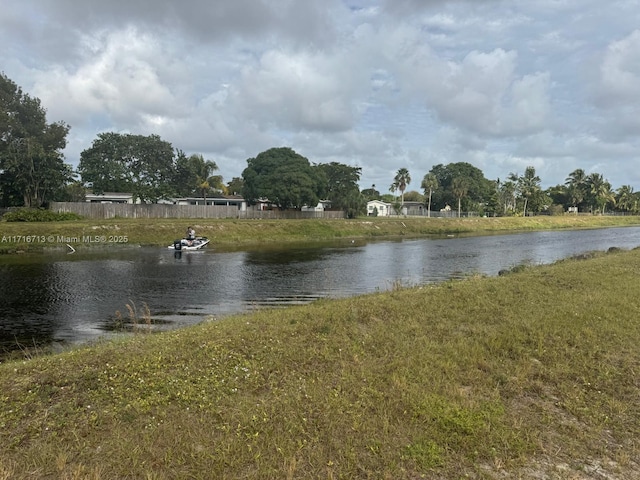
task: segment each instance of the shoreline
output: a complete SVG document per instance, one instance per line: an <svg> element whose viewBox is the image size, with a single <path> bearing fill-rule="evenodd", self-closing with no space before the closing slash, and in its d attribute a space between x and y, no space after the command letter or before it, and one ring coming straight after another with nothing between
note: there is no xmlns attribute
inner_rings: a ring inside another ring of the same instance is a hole
<svg viewBox="0 0 640 480"><path fill-rule="evenodd" d="M640 216L566 216L449 218L401 217L396 218L366 217L351 220L341 219L275 220L135 219L83 220L60 222L0 222L0 254L12 254L42 252L49 248L70 249L121 246L169 246L192 223L198 235L210 238L213 246L223 249L239 249L299 242L388 238L398 238L457 235L479 235L522 231L620 227L640 225Z"/></svg>

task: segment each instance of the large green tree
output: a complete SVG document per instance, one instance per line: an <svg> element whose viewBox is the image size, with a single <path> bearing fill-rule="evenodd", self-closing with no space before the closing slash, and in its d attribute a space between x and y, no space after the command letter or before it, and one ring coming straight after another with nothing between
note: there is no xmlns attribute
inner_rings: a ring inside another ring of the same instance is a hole
<svg viewBox="0 0 640 480"><path fill-rule="evenodd" d="M244 183L243 190L243 196L250 204L254 204L259 200L267 200L281 209L298 208L305 206L314 206L318 204L320 195L324 195L322 177L319 170L311 165L309 160L288 147L280 147L267 150L247 160L247 165L242 174Z"/></svg>
<svg viewBox="0 0 640 480"><path fill-rule="evenodd" d="M434 209L440 209L448 205L452 205L461 199L461 208L466 211L476 211L484 213L487 204L490 200L495 190L495 186L493 182L485 178L483 172L476 167L466 162L458 162L445 165L441 164L435 166L428 172L435 176L439 184L439 188L433 192L433 203ZM453 190L453 178L465 178L467 187L467 193L461 198L456 195Z"/></svg>
<svg viewBox="0 0 640 480"><path fill-rule="evenodd" d="M64 162L62 151L65 147L69 126L62 122L46 123L46 111L41 105L40 100L27 94L4 74L0 74L0 202L5 206L23 205L29 207L39 207L65 190L65 185L73 180L72 168Z"/></svg>
<svg viewBox="0 0 640 480"><path fill-rule="evenodd" d="M549 198L552 204L556 208L561 207L563 212L569 207L573 207L574 205L567 185L559 184L548 188L545 193Z"/></svg>
<svg viewBox="0 0 640 480"><path fill-rule="evenodd" d="M174 162L174 152L171 145L156 135L147 136L109 132L100 134L91 147L82 152L78 169L83 181L91 185L94 193L99 194L107 191L118 192L130 192L134 198L147 202L156 202L160 199L169 197L173 194L172 181L175 175Z"/></svg>
<svg viewBox="0 0 640 480"><path fill-rule="evenodd" d="M366 206L366 202L364 198L360 193L358 184L361 174L361 167L353 167L336 162L332 162L327 164L321 164L317 166L322 174L322 180L324 183L323 191L325 192L325 198L331 202L332 208L343 210L348 217L352 218L365 212Z"/></svg>

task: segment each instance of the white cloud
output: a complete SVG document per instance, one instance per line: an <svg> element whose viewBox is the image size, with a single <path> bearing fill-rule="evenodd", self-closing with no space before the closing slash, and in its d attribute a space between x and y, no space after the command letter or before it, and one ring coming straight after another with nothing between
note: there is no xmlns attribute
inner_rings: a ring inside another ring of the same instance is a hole
<svg viewBox="0 0 640 480"><path fill-rule="evenodd" d="M245 110L254 113L254 119L258 119L265 125L273 125L279 128L337 131L352 127L354 121L352 108L349 76L342 73L340 62L334 62L319 54L300 53L294 54L273 50L265 53L258 64L243 69L242 78L235 93Z"/></svg>
<svg viewBox="0 0 640 480"><path fill-rule="evenodd" d="M225 180L239 175L246 165L245 160L272 146L289 145L314 162L338 161L362 167L364 185L389 186L396 169L406 166L417 180L435 164L466 160L481 168L489 179L534 165L546 185L561 183L574 168L597 169L613 183L639 180L636 165L640 128L640 10L636 1L544 0L540 2L477 0L240 0L228 2L154 0L85 0L23 0L0 16L0 64L9 78L42 100L50 121L63 120L71 125L67 158L73 163L100 131L129 131L142 134L156 133L182 150L201 153L218 163Z"/></svg>
<svg viewBox="0 0 640 480"><path fill-rule="evenodd" d="M91 39L91 46L86 52L86 62L74 71L67 71L60 65L51 70L37 73L33 91L43 102L54 116L64 118L69 122L81 122L84 116L105 116L121 128L138 128L145 125L147 119L175 115L181 111L168 81L161 76L162 65L157 62L165 53L150 35L138 33L133 27L122 31L107 33Z"/></svg>
<svg viewBox="0 0 640 480"><path fill-rule="evenodd" d="M640 64L640 30L636 30L621 40L612 42L607 49L600 68L600 104L604 107L614 107L631 103L638 107L640 100Z"/></svg>

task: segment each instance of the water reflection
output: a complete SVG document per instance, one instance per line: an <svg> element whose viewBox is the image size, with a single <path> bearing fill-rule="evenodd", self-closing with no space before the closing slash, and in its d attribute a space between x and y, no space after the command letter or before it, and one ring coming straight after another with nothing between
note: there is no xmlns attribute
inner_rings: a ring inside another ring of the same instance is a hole
<svg viewBox="0 0 640 480"><path fill-rule="evenodd" d="M299 247L243 252L196 251L176 255L170 250L158 248L129 248L107 251L0 258L0 347L53 341L83 341L104 334L113 323L117 310L125 316L127 304L141 310L147 303L156 322L163 322L175 327L200 321L207 316L220 316L262 307L305 303L320 298L345 296L390 289L396 284L413 285L456 278L475 273L495 275L502 269L523 263L546 263L588 250L605 250L611 247L634 248L640 243L640 228L620 228L587 231L537 232L513 235L388 241L330 246Z"/></svg>
<svg viewBox="0 0 640 480"><path fill-rule="evenodd" d="M4 343L8 342L25 344L49 342L53 337L58 327L56 319L48 316L49 311L55 311L55 307L58 300L64 302L67 297L64 287L64 280L58 278L52 265L45 263L30 263L20 267L20 274L14 273L13 269L0 264L0 289L2 300L2 322L0 322L0 341ZM38 302L33 301L34 295L38 297Z"/></svg>

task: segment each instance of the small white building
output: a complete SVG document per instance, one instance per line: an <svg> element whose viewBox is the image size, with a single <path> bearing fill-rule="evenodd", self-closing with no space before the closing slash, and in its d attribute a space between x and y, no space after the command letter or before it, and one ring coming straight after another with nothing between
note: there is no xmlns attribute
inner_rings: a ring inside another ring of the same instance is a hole
<svg viewBox="0 0 640 480"><path fill-rule="evenodd" d="M301 211L306 212L313 211L318 212L322 212L330 208L331 204L332 203L328 200L320 200L318 204L314 207L305 206L301 207Z"/></svg>
<svg viewBox="0 0 640 480"><path fill-rule="evenodd" d="M378 200L372 200L367 203L367 215L370 216L378 216L390 216L392 207L390 203L385 202Z"/></svg>
<svg viewBox="0 0 640 480"><path fill-rule="evenodd" d="M85 202L95 203L112 204L118 203L123 204L134 204L133 197L132 193L118 192L104 192L101 194L87 193L85 196ZM141 203L138 198L135 203Z"/></svg>

